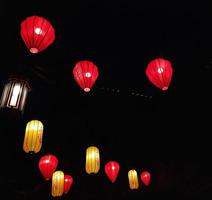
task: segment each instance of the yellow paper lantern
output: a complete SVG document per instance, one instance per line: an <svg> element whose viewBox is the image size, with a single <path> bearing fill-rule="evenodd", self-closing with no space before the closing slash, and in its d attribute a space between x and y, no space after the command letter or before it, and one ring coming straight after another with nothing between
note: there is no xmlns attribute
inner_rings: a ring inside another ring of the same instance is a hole
<svg viewBox="0 0 212 200"><path fill-rule="evenodd" d="M130 189L134 190L132 189L138 189L139 185L138 176L137 175L137 171L133 169L131 170L130 171L129 169L128 174L129 185Z"/></svg>
<svg viewBox="0 0 212 200"><path fill-rule="evenodd" d="M100 168L100 157L98 148L94 146L91 146L87 148L86 153L86 164L85 169L86 167L86 172L89 174L94 173L98 173L98 172Z"/></svg>
<svg viewBox="0 0 212 200"><path fill-rule="evenodd" d="M40 151L42 145L43 129L43 125L41 121L37 120L32 120L28 122L25 130L25 134L23 146L23 150L27 153L36 153Z"/></svg>
<svg viewBox="0 0 212 200"><path fill-rule="evenodd" d="M52 176L52 186L51 193L53 197L55 197L62 196L64 189L64 175L63 171L55 171Z"/></svg>

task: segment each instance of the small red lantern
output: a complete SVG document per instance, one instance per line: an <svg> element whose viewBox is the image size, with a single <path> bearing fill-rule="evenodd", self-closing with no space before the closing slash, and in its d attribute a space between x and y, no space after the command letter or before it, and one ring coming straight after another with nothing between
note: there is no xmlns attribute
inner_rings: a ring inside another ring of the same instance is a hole
<svg viewBox="0 0 212 200"><path fill-rule="evenodd" d="M48 22L45 18L37 16L29 16L31 17L27 17L21 24L21 36L25 44L32 54L33 53L37 53L42 51L47 48L50 44L52 44L55 39L55 33L54 29L49 21Z"/></svg>
<svg viewBox="0 0 212 200"><path fill-rule="evenodd" d="M170 61L166 60L162 58L158 58L153 60L148 64L146 71L146 74L149 80L156 86L164 91L166 91L168 88L170 84L172 76L173 71L172 68Z"/></svg>
<svg viewBox="0 0 212 200"><path fill-rule="evenodd" d="M75 81L76 81L85 92L89 92L98 77L98 69L96 65L93 62L85 60L84 61L80 61L77 63L76 64L73 70L73 73Z"/></svg>
<svg viewBox="0 0 212 200"><path fill-rule="evenodd" d="M112 161L108 162L105 166L105 172L107 176L110 180L113 184L114 183L118 175L120 167L118 163L115 161Z"/></svg>
<svg viewBox="0 0 212 200"><path fill-rule="evenodd" d="M141 179L143 183L147 186L150 184L150 180L151 176L149 172L145 171L141 173L140 176Z"/></svg>
<svg viewBox="0 0 212 200"><path fill-rule="evenodd" d="M50 155L46 155L42 157L41 158L38 165L40 170L42 174L46 181L47 180L51 179L52 176L57 167L58 163L58 160L56 156L49 154Z"/></svg>
<svg viewBox="0 0 212 200"><path fill-rule="evenodd" d="M68 193L69 190L73 183L73 179L72 176L68 175L65 175L64 178L64 192L65 194Z"/></svg>

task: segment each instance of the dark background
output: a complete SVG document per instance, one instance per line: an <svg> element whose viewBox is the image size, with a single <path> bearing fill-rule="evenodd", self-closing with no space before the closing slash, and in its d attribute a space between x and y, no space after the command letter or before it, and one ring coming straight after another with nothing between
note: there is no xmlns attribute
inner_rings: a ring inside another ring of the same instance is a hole
<svg viewBox="0 0 212 200"><path fill-rule="evenodd" d="M211 24L212 16L209 2L203 3L171 1L150 1L143 3L136 1L97 1L93 0L85 1L80 0L67 2L57 1L53 2L37 1L20 2L4 1L1 6L1 29L0 33L1 47L0 79L2 92L4 82L11 74L16 73L27 77L32 89L27 99L25 110L22 115L14 116L9 111L5 112L1 111L0 126L1 142L0 151L1 155L0 188L7 199L51 199L51 182L45 182L37 167L40 157L48 153L56 154L60 162L57 169L73 176L74 183L68 194L60 199L149 199L153 197L166 197L171 198L205 196L210 195L212 188L211 139L211 119L212 31ZM39 15L49 20L55 28L56 38L55 42L44 51L36 55L30 54L20 36L20 22L30 15ZM163 92L151 84L144 73L147 65L152 59L162 57L171 61L173 68L173 75L170 87L167 92ZM85 59L90 60L97 64L99 71L99 77L90 93L85 93L76 83L73 78L72 70L76 62ZM34 155L27 155L22 148L26 123L33 119L40 119L44 125L43 145L41 151ZM96 145L100 149L101 165L99 173L93 176L85 174L85 151L87 146ZM152 176L151 184L148 188L141 184L137 191L129 190L127 172L131 169L136 169L139 173L144 170L150 171ZM110 183L104 172L104 164L111 159L119 162L121 167L119 176L114 184Z"/></svg>

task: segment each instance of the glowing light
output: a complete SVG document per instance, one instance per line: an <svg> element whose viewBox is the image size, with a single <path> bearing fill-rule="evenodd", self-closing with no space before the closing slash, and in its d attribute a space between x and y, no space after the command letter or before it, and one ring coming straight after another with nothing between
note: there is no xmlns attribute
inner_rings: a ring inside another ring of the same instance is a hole
<svg viewBox="0 0 212 200"><path fill-rule="evenodd" d="M158 73L161 74L163 73L163 68L159 67L158 69Z"/></svg>
<svg viewBox="0 0 212 200"><path fill-rule="evenodd" d="M91 73L90 72L86 72L85 75L88 79L89 78L91 77Z"/></svg>
<svg viewBox="0 0 212 200"><path fill-rule="evenodd" d="M34 31L37 35L41 35L42 33L42 29L40 28L35 28Z"/></svg>
<svg viewBox="0 0 212 200"><path fill-rule="evenodd" d="M21 89L20 84L16 84L14 87L11 99L10 104L10 106L16 106L18 98L18 96L20 92Z"/></svg>

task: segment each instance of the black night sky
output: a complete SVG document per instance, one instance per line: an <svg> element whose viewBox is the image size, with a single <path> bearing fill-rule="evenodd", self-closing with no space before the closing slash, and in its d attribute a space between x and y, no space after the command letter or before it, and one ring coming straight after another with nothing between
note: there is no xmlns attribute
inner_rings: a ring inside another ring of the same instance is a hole
<svg viewBox="0 0 212 200"><path fill-rule="evenodd" d="M72 175L74 179L74 183L68 194L60 199L100 199L104 200L117 199L149 199L153 197L173 198L186 197L201 197L210 195L212 188L212 171L210 141L211 126L212 46L212 30L211 25L212 15L209 3L182 3L178 1L142 2L138 1L110 0L104 1L91 0L85 1L79 0L66 2L58 1L34 1L20 2L4 1L1 5L1 29L0 33L1 47L1 62L0 67L1 93L5 82L11 74L18 74L27 78L32 89L27 99L24 113L19 115L12 115L12 112L1 110L0 119L0 126L1 142L0 149L1 155L0 188L7 199L20 200L51 199L51 182L45 182L37 166L40 156L50 153L55 154L59 160L58 169ZM35 55L30 53L26 47L20 35L20 23L28 16L34 15L42 16L50 21L55 29L56 38L53 44L43 51ZM166 58L172 63L173 75L170 87L165 93L150 83L145 74L146 65L153 59L159 57ZM78 86L73 77L72 70L76 62L87 59L93 61L99 68L99 77L90 92L86 93ZM26 123L33 119L40 119L44 125L43 145L41 151L34 155L26 154L22 148ZM100 149L101 167L98 175L89 175L85 173L85 149L93 144ZM127 174L128 170L135 168L139 173L144 170L150 171L152 175L152 181L149 187L140 186L138 190L133 191L129 189ZM104 172L104 166L108 160L115 160L119 162L121 167L119 176L114 184L109 182Z"/></svg>

